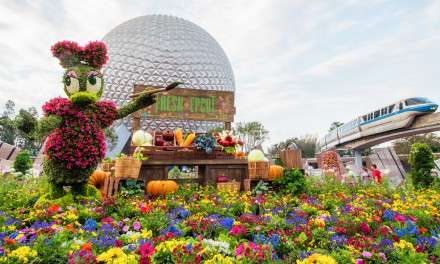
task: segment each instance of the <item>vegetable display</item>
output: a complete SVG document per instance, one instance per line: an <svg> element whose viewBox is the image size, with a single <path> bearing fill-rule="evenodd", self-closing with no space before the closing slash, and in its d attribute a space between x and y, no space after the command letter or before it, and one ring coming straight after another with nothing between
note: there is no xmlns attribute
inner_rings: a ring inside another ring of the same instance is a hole
<svg viewBox="0 0 440 264"><path fill-rule="evenodd" d="M267 161L267 160L264 154L261 150L255 149L253 150L251 150L248 155L248 161L254 162L263 161Z"/></svg>
<svg viewBox="0 0 440 264"><path fill-rule="evenodd" d="M207 154L211 154L214 151L216 142L214 137L204 134L202 135L197 136L194 142L195 145L198 150L204 150Z"/></svg>
<svg viewBox="0 0 440 264"><path fill-rule="evenodd" d="M94 186L102 192L104 188L104 184L107 177L108 173L105 172L100 170L95 170L90 177L88 183L89 184Z"/></svg>

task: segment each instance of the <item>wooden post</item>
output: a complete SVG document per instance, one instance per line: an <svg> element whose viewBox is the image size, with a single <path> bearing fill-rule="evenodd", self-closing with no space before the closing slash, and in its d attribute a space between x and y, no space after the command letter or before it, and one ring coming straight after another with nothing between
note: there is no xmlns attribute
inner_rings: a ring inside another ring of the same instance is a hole
<svg viewBox="0 0 440 264"><path fill-rule="evenodd" d="M302 169L302 157L301 150L299 149L294 150L292 149L285 149L287 150L282 150L280 154L280 158L282 161L283 165L290 169L295 168Z"/></svg>

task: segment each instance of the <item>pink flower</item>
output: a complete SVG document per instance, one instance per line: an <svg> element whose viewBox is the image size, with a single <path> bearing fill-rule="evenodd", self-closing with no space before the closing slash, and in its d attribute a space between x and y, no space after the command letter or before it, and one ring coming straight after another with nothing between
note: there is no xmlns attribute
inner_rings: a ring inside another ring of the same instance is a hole
<svg viewBox="0 0 440 264"><path fill-rule="evenodd" d="M359 264L365 264L365 260L361 259L356 259L356 262L354 263Z"/></svg>
<svg viewBox="0 0 440 264"><path fill-rule="evenodd" d="M135 231L139 231L141 229L141 225L139 221L135 221L133 224L133 228Z"/></svg>
<svg viewBox="0 0 440 264"><path fill-rule="evenodd" d="M395 221L399 222L404 223L406 220L405 216L404 216L400 214L396 214L394 218L395 220Z"/></svg>
<svg viewBox="0 0 440 264"><path fill-rule="evenodd" d="M238 236L242 234L245 234L247 231L245 227L243 226L238 225L234 225L231 229L229 233L229 234L234 236Z"/></svg>
<svg viewBox="0 0 440 264"><path fill-rule="evenodd" d="M367 251L363 251L362 254L363 257L367 258L371 258L372 254L371 253Z"/></svg>

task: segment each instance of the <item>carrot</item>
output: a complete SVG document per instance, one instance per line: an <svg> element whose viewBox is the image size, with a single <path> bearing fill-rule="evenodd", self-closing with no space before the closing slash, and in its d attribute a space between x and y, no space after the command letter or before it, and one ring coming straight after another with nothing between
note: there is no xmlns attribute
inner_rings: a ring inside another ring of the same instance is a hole
<svg viewBox="0 0 440 264"><path fill-rule="evenodd" d="M175 134L175 136L176 142L178 146L182 146L183 142L183 135L182 130L183 129L180 128L176 129Z"/></svg>

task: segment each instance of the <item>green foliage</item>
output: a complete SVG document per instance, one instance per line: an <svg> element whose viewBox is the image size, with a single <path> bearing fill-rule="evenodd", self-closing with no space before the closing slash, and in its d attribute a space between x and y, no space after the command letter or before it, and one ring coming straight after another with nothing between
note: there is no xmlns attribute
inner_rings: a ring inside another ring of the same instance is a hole
<svg viewBox="0 0 440 264"><path fill-rule="evenodd" d="M75 93L69 97L73 104L83 106L96 102L99 98L95 94L88 92L84 91L80 91Z"/></svg>
<svg viewBox="0 0 440 264"><path fill-rule="evenodd" d="M328 132L330 132L343 125L345 124L343 123L338 121L334 121L330 126Z"/></svg>
<svg viewBox="0 0 440 264"><path fill-rule="evenodd" d="M412 145L409 158L409 162L411 166L411 177L413 185L417 188L424 188L428 187L432 184L434 179L431 174L431 170L435 167L434 161L434 157L432 153L431 148L425 143L416 143Z"/></svg>
<svg viewBox="0 0 440 264"><path fill-rule="evenodd" d="M70 248L70 242L72 238L72 235L65 232L61 232L56 234L51 238L44 235L39 235L32 248L36 250L38 254L38 263L42 263L61 264L67 263L68 259L67 259Z"/></svg>
<svg viewBox="0 0 440 264"><path fill-rule="evenodd" d="M411 149L411 146L416 143L425 143L431 148L432 152L436 153L440 153L440 137L437 135L433 133L430 133L426 134L407 137L394 141L393 146L397 154L409 154Z"/></svg>
<svg viewBox="0 0 440 264"><path fill-rule="evenodd" d="M45 137L51 133L54 129L59 127L62 121L62 119L60 116L52 115L51 115L43 117L39 122L38 125L37 137L41 138Z"/></svg>
<svg viewBox="0 0 440 264"><path fill-rule="evenodd" d="M268 192L269 188L268 183L262 182L264 181L259 181L258 183L252 191L252 193L253 195L258 194L264 194Z"/></svg>
<svg viewBox="0 0 440 264"><path fill-rule="evenodd" d="M25 174L28 169L32 168L32 161L30 153L26 150L23 150L17 155L13 164L13 168L18 172L20 172L23 174Z"/></svg>
<svg viewBox="0 0 440 264"><path fill-rule="evenodd" d="M168 226L169 220L167 216L164 212L158 211L154 211L150 213L143 216L140 220L142 227L152 231L155 236L157 236L160 232L160 231L164 229Z"/></svg>
<svg viewBox="0 0 440 264"><path fill-rule="evenodd" d="M144 194L144 186L143 182L139 182L135 180L127 180L120 185L120 195L124 197L141 196L145 195Z"/></svg>
<svg viewBox="0 0 440 264"><path fill-rule="evenodd" d="M96 168L96 166L88 168L82 169L71 169L67 170L60 164L54 161L45 158L43 162L43 170L51 184L52 190L52 195L59 197L64 195L63 185L71 185L73 191L77 194L85 194L86 190L85 188L87 183L90 176Z"/></svg>
<svg viewBox="0 0 440 264"><path fill-rule="evenodd" d="M275 181L276 185L279 187L282 192L291 194L296 195L306 192L307 188L307 186L306 179L304 175L300 170L296 169L287 169L283 171L283 176Z"/></svg>

